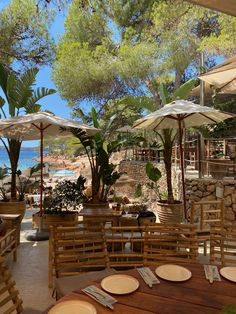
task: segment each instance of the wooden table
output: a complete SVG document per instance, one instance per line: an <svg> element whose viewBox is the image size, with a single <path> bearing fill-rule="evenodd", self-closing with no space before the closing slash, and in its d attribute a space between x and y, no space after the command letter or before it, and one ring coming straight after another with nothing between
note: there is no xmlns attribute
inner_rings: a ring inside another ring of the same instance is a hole
<svg viewBox="0 0 236 314"><path fill-rule="evenodd" d="M79 212L79 216L82 216L84 221L90 221L94 223L97 222L111 222L113 226L118 226L119 224L119 219L122 215L122 212L120 211L112 211L112 209L108 208L84 208Z"/></svg>
<svg viewBox="0 0 236 314"><path fill-rule="evenodd" d="M20 243L20 238L21 220L21 214L0 214L0 218L1 218L5 221L6 221L8 228L12 229L16 229L17 231L17 240L19 245Z"/></svg>
<svg viewBox="0 0 236 314"><path fill-rule="evenodd" d="M134 276L139 280L140 286L136 292L124 296L115 295L115 298L119 301L114 306L113 314L148 314L152 313L165 314L213 314L220 313L223 307L228 304L232 304L236 305L236 283L233 283L222 278L222 282L215 282L211 285L205 277L203 265L197 264L187 264L185 265L192 273L192 278L185 282L178 283L174 282L170 282L160 279L161 283L153 286L153 288L149 288L144 282L138 273L135 269L119 272L120 273L128 274ZM96 308L98 314L107 314L112 312L84 294L81 290L75 291L59 300L58 302L65 300L78 299L87 301L93 304ZM91 284L100 287L100 280L91 281ZM154 270L156 267L150 267Z"/></svg>

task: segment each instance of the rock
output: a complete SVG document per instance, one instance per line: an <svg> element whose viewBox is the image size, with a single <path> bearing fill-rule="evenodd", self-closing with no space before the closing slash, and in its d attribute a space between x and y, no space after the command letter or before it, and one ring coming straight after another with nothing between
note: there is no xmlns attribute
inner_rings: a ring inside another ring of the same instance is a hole
<svg viewBox="0 0 236 314"><path fill-rule="evenodd" d="M198 190L194 192L194 195L200 198L203 196L203 192Z"/></svg>
<svg viewBox="0 0 236 314"><path fill-rule="evenodd" d="M233 186L225 186L224 191L224 196L226 196L230 195L235 191L235 187Z"/></svg>
<svg viewBox="0 0 236 314"><path fill-rule="evenodd" d="M215 191L216 188L215 185L212 184L207 186L207 191L211 193Z"/></svg>
<svg viewBox="0 0 236 314"><path fill-rule="evenodd" d="M235 213L230 209L226 209L224 213L224 216L225 220L234 221L235 219Z"/></svg>
<svg viewBox="0 0 236 314"><path fill-rule="evenodd" d="M236 211L236 204L232 204L232 208L235 213Z"/></svg>
<svg viewBox="0 0 236 314"><path fill-rule="evenodd" d="M193 186L192 189L192 191L197 191L198 187L197 189L197 186Z"/></svg>
<svg viewBox="0 0 236 314"><path fill-rule="evenodd" d="M230 206L232 203L232 199L230 195L229 195L224 198L225 206Z"/></svg>
<svg viewBox="0 0 236 314"><path fill-rule="evenodd" d="M232 203L235 204L236 204L236 193L232 193L232 197L231 195L232 199Z"/></svg>

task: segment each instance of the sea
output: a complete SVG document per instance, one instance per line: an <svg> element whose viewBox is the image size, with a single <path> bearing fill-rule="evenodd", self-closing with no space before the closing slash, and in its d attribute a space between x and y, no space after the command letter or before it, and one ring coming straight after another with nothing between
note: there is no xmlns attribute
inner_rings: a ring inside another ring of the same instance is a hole
<svg viewBox="0 0 236 314"><path fill-rule="evenodd" d="M40 156L39 151L37 148L26 147L22 147L21 149L19 162L18 165L18 169L23 170L24 170L37 164L38 162L33 158L36 158ZM10 164L8 155L5 148L6 147L0 146L0 167L4 167L5 166L10 167ZM47 151L43 152L46 153L47 153Z"/></svg>

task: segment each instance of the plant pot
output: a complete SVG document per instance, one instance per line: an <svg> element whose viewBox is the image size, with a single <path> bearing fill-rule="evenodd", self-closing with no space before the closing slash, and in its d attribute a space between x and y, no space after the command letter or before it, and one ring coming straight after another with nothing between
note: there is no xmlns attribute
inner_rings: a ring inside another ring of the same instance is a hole
<svg viewBox="0 0 236 314"><path fill-rule="evenodd" d="M40 215L40 213L38 212L32 215L32 228L34 229L38 229L49 230L49 227L52 225L62 225L66 223L67 222L74 222L78 221L78 213L76 212L72 212L60 214L46 214L44 213L41 218Z"/></svg>
<svg viewBox="0 0 236 314"><path fill-rule="evenodd" d="M167 203L167 201L158 201L157 203L156 210L159 219L161 223L178 223L182 222L183 218L183 203L179 201L176 201L176 203L172 204Z"/></svg>
<svg viewBox="0 0 236 314"><path fill-rule="evenodd" d="M105 203L83 203L83 207L84 209L89 208L93 208L94 210L99 209L105 209L109 208L109 203L107 202Z"/></svg>
<svg viewBox="0 0 236 314"><path fill-rule="evenodd" d="M16 201L2 202L1 200L0 205L0 214L19 214L21 215L20 219L20 223L25 215L26 205L25 201Z"/></svg>

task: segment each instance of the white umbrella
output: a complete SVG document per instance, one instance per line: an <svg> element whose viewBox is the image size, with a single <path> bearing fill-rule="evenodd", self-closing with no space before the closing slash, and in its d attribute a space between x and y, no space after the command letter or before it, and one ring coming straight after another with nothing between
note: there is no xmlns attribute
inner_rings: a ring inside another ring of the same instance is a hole
<svg viewBox="0 0 236 314"><path fill-rule="evenodd" d="M169 129L174 128L179 130L180 157L181 161L181 173L182 177L183 197L184 212L185 218L187 214L186 207L186 202L184 170L183 149L182 144L183 132L183 128L186 128L218 123L234 116L234 115L229 113L225 113L210 107L202 106L193 103L185 100L176 100L171 103L166 105L160 109L136 121L133 126L135 128L143 128L152 130L165 129Z"/></svg>
<svg viewBox="0 0 236 314"><path fill-rule="evenodd" d="M40 215L42 215L42 205L43 183L43 139L46 137L72 137L72 133L70 132L70 128L76 128L85 130L89 136L96 134L99 130L95 128L82 123L76 122L72 120L62 118L54 115L47 112L39 112L35 113L29 114L23 116L19 116L11 118L5 119L0 119L0 136L20 140L36 140L40 139L40 143L41 171L40 175L41 179L40 198Z"/></svg>
<svg viewBox="0 0 236 314"><path fill-rule="evenodd" d="M211 85L219 91L219 92L227 94L235 94L236 92L236 56L233 57L228 59L222 63L214 67L207 72L199 76L200 79L206 82Z"/></svg>
<svg viewBox="0 0 236 314"><path fill-rule="evenodd" d="M228 14L234 16L236 16L236 4L235 0L229 0L225 1L219 0L187 0L187 1L192 3L198 5L214 10Z"/></svg>

